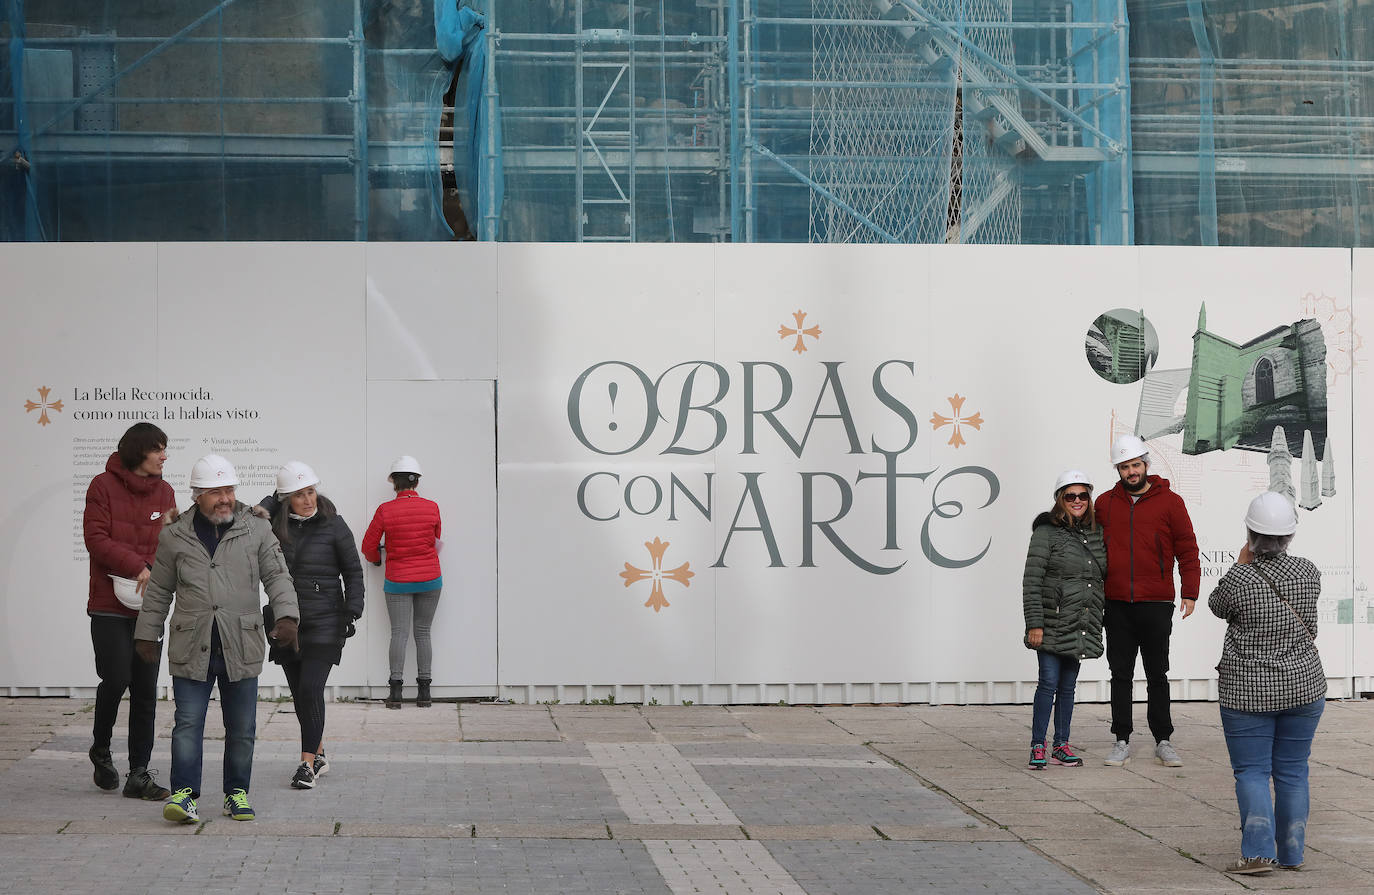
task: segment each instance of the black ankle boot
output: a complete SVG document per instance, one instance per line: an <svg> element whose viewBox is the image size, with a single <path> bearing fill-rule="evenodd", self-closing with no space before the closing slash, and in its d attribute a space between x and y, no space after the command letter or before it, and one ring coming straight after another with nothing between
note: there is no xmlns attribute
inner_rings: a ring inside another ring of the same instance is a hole
<svg viewBox="0 0 1374 895"><path fill-rule="evenodd" d="M385 701L386 708L391 709L401 709L403 681L399 680L391 680L389 683L390 691L388 696Z"/></svg>
<svg viewBox="0 0 1374 895"><path fill-rule="evenodd" d="M109 749L92 746L89 751L89 757L94 767L93 780L98 787L104 790L113 790L119 788L119 775L114 763Z"/></svg>
<svg viewBox="0 0 1374 895"><path fill-rule="evenodd" d="M418 689L416 703L417 707L430 707L432 704L430 689L431 680L421 678L416 680Z"/></svg>

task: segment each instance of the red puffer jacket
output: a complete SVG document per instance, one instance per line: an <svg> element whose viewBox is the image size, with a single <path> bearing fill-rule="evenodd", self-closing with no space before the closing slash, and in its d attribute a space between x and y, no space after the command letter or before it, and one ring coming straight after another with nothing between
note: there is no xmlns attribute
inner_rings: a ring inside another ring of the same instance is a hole
<svg viewBox="0 0 1374 895"><path fill-rule="evenodd" d="M425 582L442 577L435 542L441 535L440 507L435 502L421 497L413 490L398 491L395 499L379 505L361 543L361 552L370 563L380 562L380 547L385 536L386 561L385 574L386 580L402 583Z"/></svg>
<svg viewBox="0 0 1374 895"><path fill-rule="evenodd" d="M1183 599L1197 599L1200 587L1200 564L1195 533L1183 500L1170 489L1169 480L1150 474L1148 490L1134 503L1121 482L1099 497L1095 504L1096 520L1103 530L1107 549L1107 574L1104 588L1107 599L1130 601L1173 601L1175 597L1173 570L1177 558Z"/></svg>
<svg viewBox="0 0 1374 895"><path fill-rule="evenodd" d="M121 604L115 596L110 574L133 579L152 564L166 514L176 506L174 489L159 476L139 476L125 468L115 451L107 461L106 471L94 477L88 488L83 518L84 541L90 556L90 577L87 614L119 615L133 618L139 614Z"/></svg>

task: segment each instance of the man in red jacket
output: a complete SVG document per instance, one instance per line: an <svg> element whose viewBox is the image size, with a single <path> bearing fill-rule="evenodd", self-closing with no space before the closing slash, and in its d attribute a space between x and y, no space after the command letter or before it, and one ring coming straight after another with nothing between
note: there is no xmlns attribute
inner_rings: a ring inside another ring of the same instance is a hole
<svg viewBox="0 0 1374 895"><path fill-rule="evenodd" d="M120 782L110 751L113 729L124 692L129 691L128 772L123 792L126 797L160 801L171 795L148 769L154 738L158 666L142 663L134 653L134 627L162 528L176 514L174 489L162 479L168 436L153 423L139 422L125 432L102 472L88 486L83 518L84 539L89 555L88 613L99 684L95 703L92 746L88 754L94 766L94 783L103 790L114 790Z"/></svg>
<svg viewBox="0 0 1374 895"><path fill-rule="evenodd" d="M1156 741L1155 756L1165 767L1183 766L1171 742L1172 730L1168 676L1170 639L1174 601L1174 565L1177 560L1182 589L1181 618L1187 618L1194 610L1200 587L1200 564L1195 533L1183 499L1171 490L1168 480L1148 474L1149 452L1142 438L1130 435L1118 438L1112 448L1112 461L1120 478L1116 486L1099 497L1094 507L1107 547L1106 607L1105 611L1106 651L1111 673L1112 732L1116 741L1103 764L1122 767L1130 761L1129 739L1132 732L1133 686L1137 652L1141 658L1147 681L1147 722Z"/></svg>

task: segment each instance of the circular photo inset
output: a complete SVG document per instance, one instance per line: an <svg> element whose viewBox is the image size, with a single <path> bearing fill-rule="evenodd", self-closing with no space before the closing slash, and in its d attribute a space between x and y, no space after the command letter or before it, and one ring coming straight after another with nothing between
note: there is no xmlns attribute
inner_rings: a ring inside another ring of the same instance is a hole
<svg viewBox="0 0 1374 895"><path fill-rule="evenodd" d="M1155 364L1159 351L1159 340L1154 327L1139 311L1117 308L1099 315L1086 332L1084 347L1088 363L1101 378L1114 384L1129 384L1141 380Z"/></svg>

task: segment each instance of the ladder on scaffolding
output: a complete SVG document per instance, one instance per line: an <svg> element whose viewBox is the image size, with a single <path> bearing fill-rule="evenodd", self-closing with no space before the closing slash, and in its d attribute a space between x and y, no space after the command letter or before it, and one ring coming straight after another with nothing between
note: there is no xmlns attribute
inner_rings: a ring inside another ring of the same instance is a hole
<svg viewBox="0 0 1374 895"><path fill-rule="evenodd" d="M625 27L584 27L584 0L577 0L576 19L575 95L577 139L575 186L578 218L576 231L578 242L633 242L635 238L635 136L636 130L634 0L625 0Z"/></svg>

